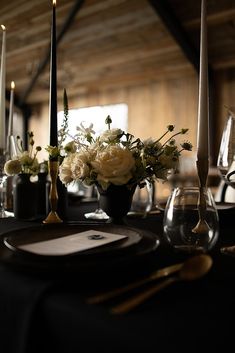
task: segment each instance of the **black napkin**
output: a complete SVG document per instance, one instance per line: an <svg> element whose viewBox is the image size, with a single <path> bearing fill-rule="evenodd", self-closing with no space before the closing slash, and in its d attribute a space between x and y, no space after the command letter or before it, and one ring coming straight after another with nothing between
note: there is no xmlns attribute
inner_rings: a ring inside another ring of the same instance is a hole
<svg viewBox="0 0 235 353"><path fill-rule="evenodd" d="M37 278L22 273L14 272L9 269L0 266L0 338L1 352L6 353L26 353L30 337L30 332L33 322L34 314L43 297L53 285L51 281L43 279Z"/></svg>

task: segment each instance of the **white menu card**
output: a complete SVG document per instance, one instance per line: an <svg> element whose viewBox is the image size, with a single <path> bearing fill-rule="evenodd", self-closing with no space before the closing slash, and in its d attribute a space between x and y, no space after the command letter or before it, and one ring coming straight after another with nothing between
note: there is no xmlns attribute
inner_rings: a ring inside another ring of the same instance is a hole
<svg viewBox="0 0 235 353"><path fill-rule="evenodd" d="M127 236L123 235L94 230L89 230L83 232L77 233L54 239L47 240L33 243L29 243L17 246L18 248L26 251L41 255L54 256L71 254L87 250L118 241L122 239L127 238Z"/></svg>

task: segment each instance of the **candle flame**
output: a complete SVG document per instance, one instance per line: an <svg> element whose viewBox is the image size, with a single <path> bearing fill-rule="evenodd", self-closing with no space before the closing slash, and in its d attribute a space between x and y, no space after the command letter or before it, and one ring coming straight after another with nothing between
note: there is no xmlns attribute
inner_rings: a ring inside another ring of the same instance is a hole
<svg viewBox="0 0 235 353"><path fill-rule="evenodd" d="M53 0L53 4L55 7L56 3L56 0Z"/></svg>
<svg viewBox="0 0 235 353"><path fill-rule="evenodd" d="M3 25L1 25L2 30L5 31L6 29L7 28Z"/></svg>
<svg viewBox="0 0 235 353"><path fill-rule="evenodd" d="M11 89L14 90L15 88L15 84L13 80L11 83Z"/></svg>

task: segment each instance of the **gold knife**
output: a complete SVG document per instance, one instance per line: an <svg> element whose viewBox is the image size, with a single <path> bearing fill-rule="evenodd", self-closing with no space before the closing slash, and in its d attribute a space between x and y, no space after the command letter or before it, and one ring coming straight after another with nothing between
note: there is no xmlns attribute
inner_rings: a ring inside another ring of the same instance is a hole
<svg viewBox="0 0 235 353"><path fill-rule="evenodd" d="M183 265L182 263L178 263L161 269L156 270L146 277L131 283L127 285L110 291L104 292L94 296L89 297L86 302L90 304L94 304L101 303L105 301L134 289L147 283L163 277L167 277L167 276L180 270Z"/></svg>

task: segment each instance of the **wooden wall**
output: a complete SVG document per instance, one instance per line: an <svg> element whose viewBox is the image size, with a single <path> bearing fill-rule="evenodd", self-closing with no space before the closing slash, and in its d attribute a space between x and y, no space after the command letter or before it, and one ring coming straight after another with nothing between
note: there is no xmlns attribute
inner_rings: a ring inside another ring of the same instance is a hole
<svg viewBox="0 0 235 353"><path fill-rule="evenodd" d="M189 128L189 133L182 138L191 141L196 149L197 110L197 81L196 76L193 75L179 79L163 80L139 86L124 88L116 90L105 90L98 93L92 93L86 96L70 98L69 89L67 91L69 99L69 107L73 108L120 103L126 103L128 107L129 132L143 139L150 137L157 138L164 132L168 124L172 124L176 125L176 129ZM44 146L48 144L48 105L41 107L35 107L33 116L30 122L30 129L35 131L35 138L37 138L37 142ZM62 97L58 97L58 110L62 110Z"/></svg>

